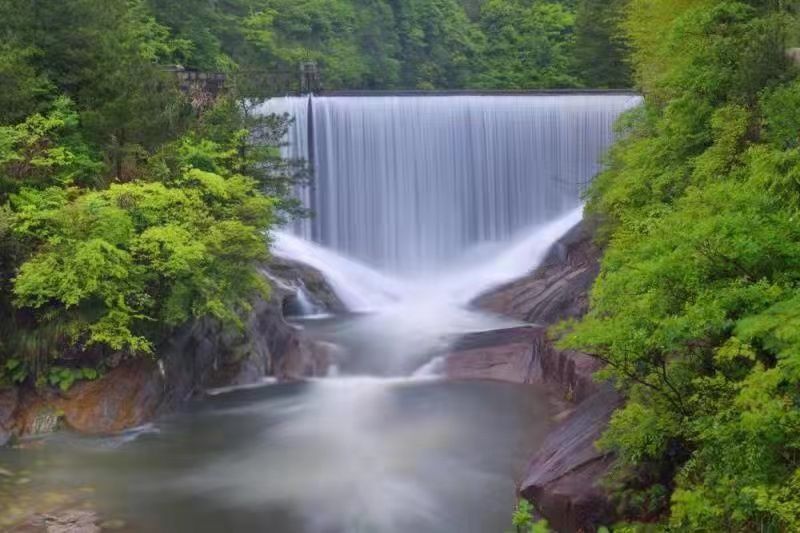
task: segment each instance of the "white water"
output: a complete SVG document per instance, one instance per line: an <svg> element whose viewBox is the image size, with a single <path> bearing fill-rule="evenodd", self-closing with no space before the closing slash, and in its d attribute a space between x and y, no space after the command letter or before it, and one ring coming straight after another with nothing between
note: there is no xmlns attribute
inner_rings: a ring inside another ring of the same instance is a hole
<svg viewBox="0 0 800 533"><path fill-rule="evenodd" d="M350 310L369 314L341 326L349 336L361 339L361 349L372 353L381 362L370 367L384 373L394 374L408 371L426 363L432 354L445 349L448 343L458 336L469 332L484 331L509 326L511 321L470 309L469 304L474 298L493 288L518 278L537 267L553 244L581 220L582 208L578 208L550 223L529 229L508 243L482 247L471 252L461 262L455 262L451 272L419 277L400 278L387 275L303 239L281 232L274 234L273 254L290 260L302 262L318 269L329 281L333 289Z"/></svg>
<svg viewBox="0 0 800 533"><path fill-rule="evenodd" d="M599 170L602 155L613 139L613 123L621 112L640 103L640 97L622 94L574 94L570 95L343 97L285 98L268 101L259 111L287 113L294 119L284 154L288 157L312 158L315 172L314 187L297 191L317 215L300 230L301 235L383 271L406 274L448 270L452 262L477 245L509 241L521 230L547 222L579 206L582 189Z"/></svg>
<svg viewBox="0 0 800 533"><path fill-rule="evenodd" d="M630 98L583 97L493 97L323 100L315 125L326 129L313 143L329 151L318 160L319 189L298 191L320 209L313 234L325 247L287 232L273 233L272 253L319 269L346 306L360 314L334 323L367 359L366 377L343 376L292 385L234 387L214 390L199 411L184 413L123 436L105 454L77 452L57 441L49 450L58 460L40 462L43 475L76 483L73 495L92 485L106 515L128 519L131 529L166 533L269 530L279 532L481 533L506 530L515 498L515 482L548 425L547 401L530 388L496 384L450 383L436 378L445 364L440 352L459 334L507 326L506 320L470 310L469 302L483 292L524 275L541 263L551 245L582 218L576 190L593 176L602 147L611 138L610 120ZM296 157L309 153L303 123L292 129L287 154ZM283 286L296 292L302 313L314 313L314 303L300 286ZM308 112L307 99L283 100L294 117ZM330 351L347 373L347 350ZM297 231L312 235L309 224L299 224Z"/></svg>

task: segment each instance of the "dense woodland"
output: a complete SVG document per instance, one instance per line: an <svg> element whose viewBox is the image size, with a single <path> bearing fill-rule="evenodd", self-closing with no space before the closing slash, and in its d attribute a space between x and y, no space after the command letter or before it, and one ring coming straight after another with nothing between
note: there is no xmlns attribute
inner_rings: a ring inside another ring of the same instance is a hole
<svg viewBox="0 0 800 533"><path fill-rule="evenodd" d="M796 2L776 0L218 0L0 0L0 375L5 382L67 388L76 380L97 378L110 354L157 357L159 343L176 327L196 317L214 317L236 329L254 296L269 290L253 266L269 254L263 231L278 220L303 214L287 195L292 183L309 178L301 162L280 162L277 147L285 122L277 118L253 119L241 99L264 97L294 87L299 62L317 61L325 89L638 87L647 103L621 120L622 141L610 152L607 169L588 192L588 210L597 219L606 253L587 319L562 326L561 343L587 351L609 363L602 376L613 380L628 399L600 444L620 458L609 483L623 517L674 531L800 531L800 78L784 52L798 33ZM213 102L181 93L167 64L227 74L227 94Z"/></svg>
<svg viewBox="0 0 800 533"><path fill-rule="evenodd" d="M600 277L593 290L590 315L574 326L563 344L585 350L609 363L602 376L613 379L627 398L599 445L618 454L617 470L609 481L621 512L631 519L658 523L672 531L800 531L800 193L800 79L783 52L797 37L796 3L776 1L688 0L631 0L620 30L629 40L636 83L646 96L646 105L627 116L619 126L625 138L610 153L607 169L594 183L589 195L589 211L601 220L601 238L606 248Z"/></svg>

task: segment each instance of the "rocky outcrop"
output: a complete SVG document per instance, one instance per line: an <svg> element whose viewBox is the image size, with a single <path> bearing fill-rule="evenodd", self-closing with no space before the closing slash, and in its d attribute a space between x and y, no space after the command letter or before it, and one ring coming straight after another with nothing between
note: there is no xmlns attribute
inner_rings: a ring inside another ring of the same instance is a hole
<svg viewBox="0 0 800 533"><path fill-rule="evenodd" d="M599 390L578 404L572 413L549 434L544 444L532 459L520 488L521 494L534 503L555 529L560 532L595 531L599 524L611 524L614 520L614 511L605 490L598 484L611 465L614 458L597 450L594 443L598 440L605 429L612 413L621 403L618 395L609 384L603 384Z"/></svg>
<svg viewBox="0 0 800 533"><path fill-rule="evenodd" d="M593 225L585 222L578 225L570 231L552 247L541 266L529 275L478 297L473 303L476 307L531 323L550 325L565 319L582 316L588 310L588 293L599 272L600 250L593 241Z"/></svg>
<svg viewBox="0 0 800 533"><path fill-rule="evenodd" d="M9 441L13 434L15 421L14 416L18 404L19 390L14 387L0 388L0 446L4 445Z"/></svg>
<svg viewBox="0 0 800 533"><path fill-rule="evenodd" d="M548 336L546 328L562 320L581 316L588 310L588 293L599 271L600 249L593 243L593 226L584 222L569 232L551 249L542 265L528 276L480 296L473 304L477 307L533 324L526 327L469 336L455 345L445 364L449 376L462 379L493 379L544 386L563 402L563 411L556 417L557 423L541 448L531 460L520 489L521 494L531 501L556 530L561 532L594 531L598 524L613 523L613 509L600 481L610 466L613 458L598 451L594 444L604 430L612 413L622 401L610 385L596 383L592 376L602 365L587 354L556 349Z"/></svg>
<svg viewBox="0 0 800 533"><path fill-rule="evenodd" d="M52 432L61 422L73 430L88 434L103 434L112 433L140 425L153 417L162 400L164 387L156 364L149 360L133 360L122 363L98 380L79 382L65 392L48 389L35 390L27 389L22 391L15 415L15 432L20 435L34 435Z"/></svg>
<svg viewBox="0 0 800 533"><path fill-rule="evenodd" d="M543 445L531 460L520 488L521 495L532 501L556 530L561 532L594 531L597 524L610 524L613 518L613 509L604 490L598 483L611 464L612 458L598 451L594 444L604 430L613 411L620 403L620 398L610 385L597 383L592 376L602 366L597 360L582 353L555 349L548 337L546 327L533 325L505 330L474 334L459 341L445 360L446 374L452 379L467 379L496 380L520 384L534 384L550 391L551 397L560 409L556 424Z"/></svg>
<svg viewBox="0 0 800 533"><path fill-rule="evenodd" d="M601 367L597 360L581 353L554 349L545 326L532 325L468 335L456 343L445 360L445 372L450 379L469 379L494 380L522 384L534 384L547 386L553 390L560 391L565 399L571 402L580 402L597 392L597 384L591 375Z"/></svg>
<svg viewBox="0 0 800 533"><path fill-rule="evenodd" d="M233 331L212 320L200 320L182 327L158 349L160 359L112 357L107 360L110 370L97 380L78 382L67 391L46 388L0 389L0 446L11 437L45 434L61 426L86 434L110 434L141 425L160 414L175 408L208 388L256 383L269 375L286 382L327 373L330 355L328 347L306 338L302 332L285 321L283 311L286 299L293 296L295 287L302 283L310 294L322 305L338 309L341 305L317 272L307 267L277 261L271 267L286 279L271 272L273 290L269 300L257 299L242 331Z"/></svg>

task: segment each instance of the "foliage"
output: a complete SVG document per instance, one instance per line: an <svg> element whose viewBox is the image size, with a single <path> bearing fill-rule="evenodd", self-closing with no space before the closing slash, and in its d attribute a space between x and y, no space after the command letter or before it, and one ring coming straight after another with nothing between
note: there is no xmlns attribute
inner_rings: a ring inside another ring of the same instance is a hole
<svg viewBox="0 0 800 533"><path fill-rule="evenodd" d="M259 193L256 180L239 174L210 172L188 165L166 182L116 184L105 190L83 193L69 189L23 190L11 197L17 216L15 227L20 238L38 251L20 268L13 287L17 306L37 309L51 320L66 322L71 344L103 344L112 349L149 353L161 327L174 327L194 317L210 316L235 325L253 293L266 290L261 278L250 265L266 256L266 243L262 232L270 223L271 201ZM200 148L210 158L228 158L209 140L201 148L182 138L182 146L189 154Z"/></svg>
<svg viewBox="0 0 800 533"><path fill-rule="evenodd" d="M100 174L102 165L94 159L94 155L82 139L78 130L79 118L70 100L64 97L55 100L51 110L44 115L38 113L30 116L23 122L8 126L0 126L0 200L7 198L8 194L17 190L21 185L42 187L49 185L91 185L92 179Z"/></svg>
<svg viewBox="0 0 800 533"><path fill-rule="evenodd" d="M512 525L516 533L547 533L551 530L546 520L537 520L534 516L534 510L531 503L524 499L520 499L512 516Z"/></svg>
<svg viewBox="0 0 800 533"><path fill-rule="evenodd" d="M520 0L488 0L482 8L480 23L487 42L480 70L476 73L475 85L484 88L507 88L511 89L569 87L579 85L579 80L571 75L575 17L574 13L564 4L545 2L528 2Z"/></svg>
<svg viewBox="0 0 800 533"><path fill-rule="evenodd" d="M654 521L679 531L791 531L799 528L797 480L800 469L800 387L797 356L800 351L800 233L796 224L799 202L797 133L800 129L796 74L783 60L783 28L793 24L794 14L779 2L633 0L623 23L631 46L636 78L645 92L647 104L624 119L620 126L627 135L611 152L607 167L590 190L588 210L603 221L601 236L607 246L601 274L593 289L590 314L572 328L563 345L588 351L608 363L601 376L612 379L629 400L614 416L599 446L617 453L619 465L611 481L624 517Z"/></svg>
<svg viewBox="0 0 800 533"><path fill-rule="evenodd" d="M295 182L309 178L303 163L280 160L278 147L287 123L280 117L253 118L234 92L209 107L193 108L160 64L197 51L194 40L158 22L148 3L138 0L80 0L72 2L0 0L4 18L0 22L0 78L11 77L0 114L0 315L0 381L69 387L77 379L93 379L112 353L156 355L158 345L172 329L192 319L208 318L236 328L256 294L266 294L268 287L253 265L267 256L266 230L276 221L304 214L289 194Z"/></svg>
<svg viewBox="0 0 800 533"><path fill-rule="evenodd" d="M595 88L627 88L631 86L630 78L631 74L627 58L629 51L627 40L620 30L620 25L625 15L628 0L583 0L576 3L574 27L575 35L573 66L574 74L585 86Z"/></svg>
<svg viewBox="0 0 800 533"><path fill-rule="evenodd" d="M351 0L230 0L224 3L196 3L188 0L147 0L158 22L170 29L171 60L192 67L230 72L246 95L264 96L268 91L295 89L299 62L314 61L320 65L324 89L445 89L449 88L520 89L580 86L624 87L629 85L624 60L625 47L613 38L618 19L616 7L612 9L592 0Z"/></svg>

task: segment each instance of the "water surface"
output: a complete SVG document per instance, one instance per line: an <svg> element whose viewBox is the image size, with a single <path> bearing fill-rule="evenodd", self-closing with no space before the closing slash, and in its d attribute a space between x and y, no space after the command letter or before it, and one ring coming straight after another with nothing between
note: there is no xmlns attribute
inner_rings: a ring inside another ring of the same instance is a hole
<svg viewBox="0 0 800 533"><path fill-rule="evenodd" d="M13 471L28 470L28 490L79 491L107 518L124 521L130 531L175 532L265 531L278 532L501 532L507 527L515 499L515 486L526 459L542 439L548 421L547 403L530 388L488 383L454 383L425 379L351 377L322 380L306 384L274 385L213 396L138 433L103 439L82 438L63 433L47 439L41 447L24 450L0 450L0 461Z"/></svg>

